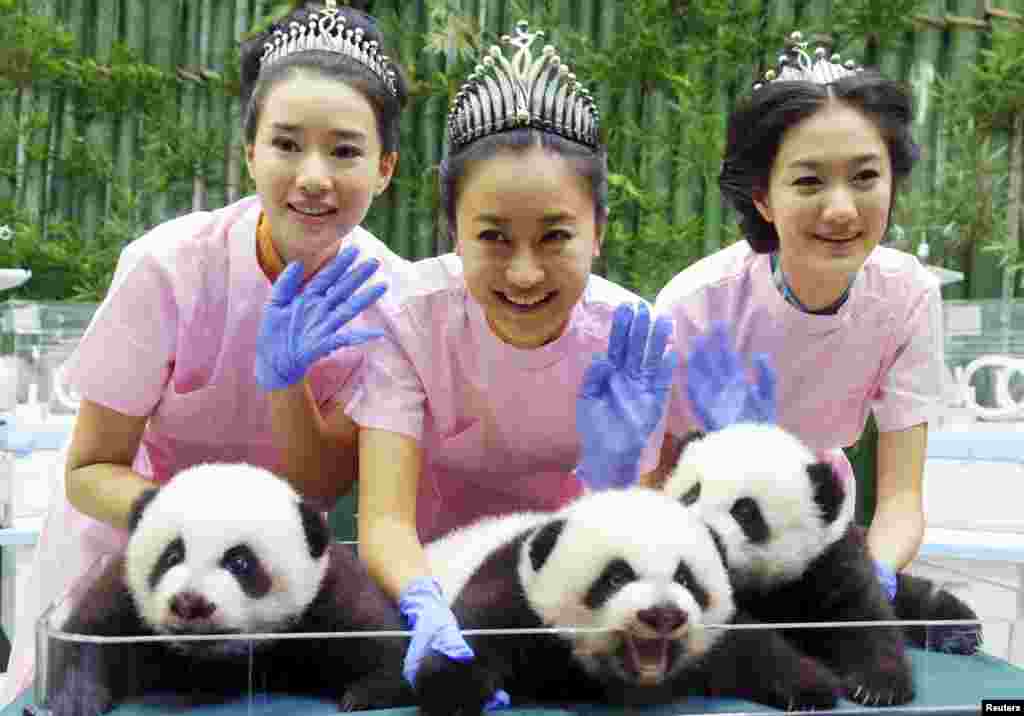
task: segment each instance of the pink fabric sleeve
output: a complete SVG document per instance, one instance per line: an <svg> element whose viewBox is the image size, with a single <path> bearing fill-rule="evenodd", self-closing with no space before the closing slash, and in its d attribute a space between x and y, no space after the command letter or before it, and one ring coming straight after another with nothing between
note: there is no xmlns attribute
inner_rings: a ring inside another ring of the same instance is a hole
<svg viewBox="0 0 1024 716"><path fill-rule="evenodd" d="M173 367L175 339L177 330L177 308L169 278L155 259L148 255L135 256L129 248L122 254L110 289L66 366L68 378L84 398L128 415L141 416L150 414L162 395Z"/></svg>
<svg viewBox="0 0 1024 716"><path fill-rule="evenodd" d="M393 333L370 343L356 379L357 384L345 411L362 427L386 430L402 434L419 441L423 437L426 402L426 392L416 367L403 346L396 341Z"/></svg>
<svg viewBox="0 0 1024 716"><path fill-rule="evenodd" d="M906 329L894 351L891 365L884 372L872 406L879 430L884 432L901 430L933 419L942 392L944 361L942 305L939 288L933 285L920 296L918 303L912 309L906 322Z"/></svg>

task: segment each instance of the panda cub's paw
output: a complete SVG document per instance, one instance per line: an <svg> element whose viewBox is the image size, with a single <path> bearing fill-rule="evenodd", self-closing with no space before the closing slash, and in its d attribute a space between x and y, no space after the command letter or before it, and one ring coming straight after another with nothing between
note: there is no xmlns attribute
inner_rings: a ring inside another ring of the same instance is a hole
<svg viewBox="0 0 1024 716"><path fill-rule="evenodd" d="M893 664L886 668L884 661L890 657L883 657L883 663L869 674L856 672L847 675L844 679L844 687L846 698L864 706L879 707L901 705L910 701L915 696L909 666L903 663Z"/></svg>
<svg viewBox="0 0 1024 716"><path fill-rule="evenodd" d="M774 706L789 711L803 711L834 708L838 702L838 697L842 690L839 680L830 670L816 659L804 656L799 658L795 672L782 680L775 682L770 700Z"/></svg>
<svg viewBox="0 0 1024 716"><path fill-rule="evenodd" d="M438 653L432 653L422 660L416 678L416 692L420 713L426 716L477 716L484 713L484 708L500 685L494 673L480 665L478 660L463 662L454 660Z"/></svg>
<svg viewBox="0 0 1024 716"><path fill-rule="evenodd" d="M897 619L904 620L939 621L966 620L977 620L978 616L970 606L950 591L939 588L930 580L904 573L898 573L899 586L894 606ZM949 653L971 655L976 653L982 646L983 634L981 625L916 625L905 627L904 631L909 644L915 647Z"/></svg>

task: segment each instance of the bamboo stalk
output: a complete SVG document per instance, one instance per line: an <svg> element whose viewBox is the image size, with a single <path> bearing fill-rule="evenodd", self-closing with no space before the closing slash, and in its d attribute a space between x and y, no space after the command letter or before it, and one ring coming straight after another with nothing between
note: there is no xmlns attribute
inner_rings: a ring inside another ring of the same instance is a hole
<svg viewBox="0 0 1024 716"><path fill-rule="evenodd" d="M1007 241L1014 257L1019 256L1022 216L1021 204L1024 199L1022 192L1022 183L1024 183L1024 112L1019 111L1014 116L1011 130L1009 160L1009 192L1007 216ZM1008 265L1004 271L1003 292L1004 299L1011 298L1014 293L1014 286L1017 269Z"/></svg>

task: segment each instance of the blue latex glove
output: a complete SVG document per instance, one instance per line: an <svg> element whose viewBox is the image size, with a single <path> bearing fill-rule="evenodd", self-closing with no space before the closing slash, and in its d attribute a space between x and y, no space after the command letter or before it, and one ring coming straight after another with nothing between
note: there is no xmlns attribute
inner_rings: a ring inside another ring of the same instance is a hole
<svg viewBox="0 0 1024 716"><path fill-rule="evenodd" d="M383 335L381 331L351 329L343 332L343 326L380 298L386 290L386 286L378 284L353 296L378 268L379 262L375 259L368 260L349 270L359 254L355 247L347 247L311 278L306 286L302 287L304 271L300 261L292 261L274 283L269 300L264 308L257 341L255 375L258 385L266 391L281 389L299 382L313 363L341 347L358 345Z"/></svg>
<svg viewBox="0 0 1024 716"><path fill-rule="evenodd" d="M628 486L639 480L639 467L643 449L664 414L678 357L674 351L666 353L667 344L673 330L672 321L666 317L658 317L651 331L650 309L642 302L636 312L630 304L619 305L614 314L607 355L597 355L583 378L576 411L577 428L581 441L581 454L576 476L594 490Z"/></svg>
<svg viewBox="0 0 1024 716"><path fill-rule="evenodd" d="M874 563L875 571L884 592L891 603L895 600L898 586L897 576L895 570L891 567L883 562L875 561Z"/></svg>
<svg viewBox="0 0 1024 716"><path fill-rule="evenodd" d="M403 675L410 684L415 686L415 678L421 662L429 648L454 660L464 662L472 660L475 654L462 636L454 615L443 596L438 582L432 577L422 577L411 581L399 598L399 609L413 635L408 646L403 665ZM510 696L503 690L498 690L485 706L485 710L501 709L510 705Z"/></svg>
<svg viewBox="0 0 1024 716"><path fill-rule="evenodd" d="M714 431L737 422L759 422L774 423L776 419L776 404L775 395L776 377L767 353L754 354L753 359L757 382L751 386L738 355L733 349L728 329L723 322L714 322L709 332L693 339L687 360L687 391L695 418L701 422L705 431Z"/></svg>

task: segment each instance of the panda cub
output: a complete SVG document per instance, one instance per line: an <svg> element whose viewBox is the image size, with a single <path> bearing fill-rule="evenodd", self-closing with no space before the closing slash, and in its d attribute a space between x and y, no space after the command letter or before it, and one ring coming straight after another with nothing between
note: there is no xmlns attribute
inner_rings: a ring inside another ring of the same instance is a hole
<svg viewBox="0 0 1024 716"><path fill-rule="evenodd" d="M128 544L76 603L60 630L76 634L122 637L176 635L180 640L92 643L50 638L45 694L53 716L93 716L152 693L169 694L188 703L225 700L244 696L250 688L334 699L343 711L413 704L414 696L400 675L405 643L403 639L353 638L324 639L313 645L306 639L188 639L200 635L221 635L384 630L404 629L394 604L376 585L349 546L332 543L324 516L302 501L290 485L267 471L250 465L221 463L197 465L180 473L162 487L145 491L134 507Z"/></svg>
<svg viewBox="0 0 1024 716"><path fill-rule="evenodd" d="M861 531L852 525L843 508L847 493L829 465L818 460L798 439L776 425L739 423L705 435L694 434L685 442L680 460L664 487L670 496L697 507L707 524L723 542L737 607L763 623L858 621L891 621L897 618L878 581ZM903 632L896 626L787 629L784 636L804 653L822 660L842 681L845 697L865 705L896 705L914 698L910 661L905 653Z"/></svg>
<svg viewBox="0 0 1024 716"><path fill-rule="evenodd" d="M533 630L529 633L468 635L477 658L464 664L435 653L423 659L415 683L423 714L479 714L495 689L505 689L515 702L666 704L688 695L730 695L784 708L834 706L838 684L830 673L807 660L780 637L766 630L731 630L707 627L732 623L735 609L719 545L696 513L654 489L634 488L587 494L555 513L527 513L482 519L427 546L428 560L463 630Z"/></svg>

